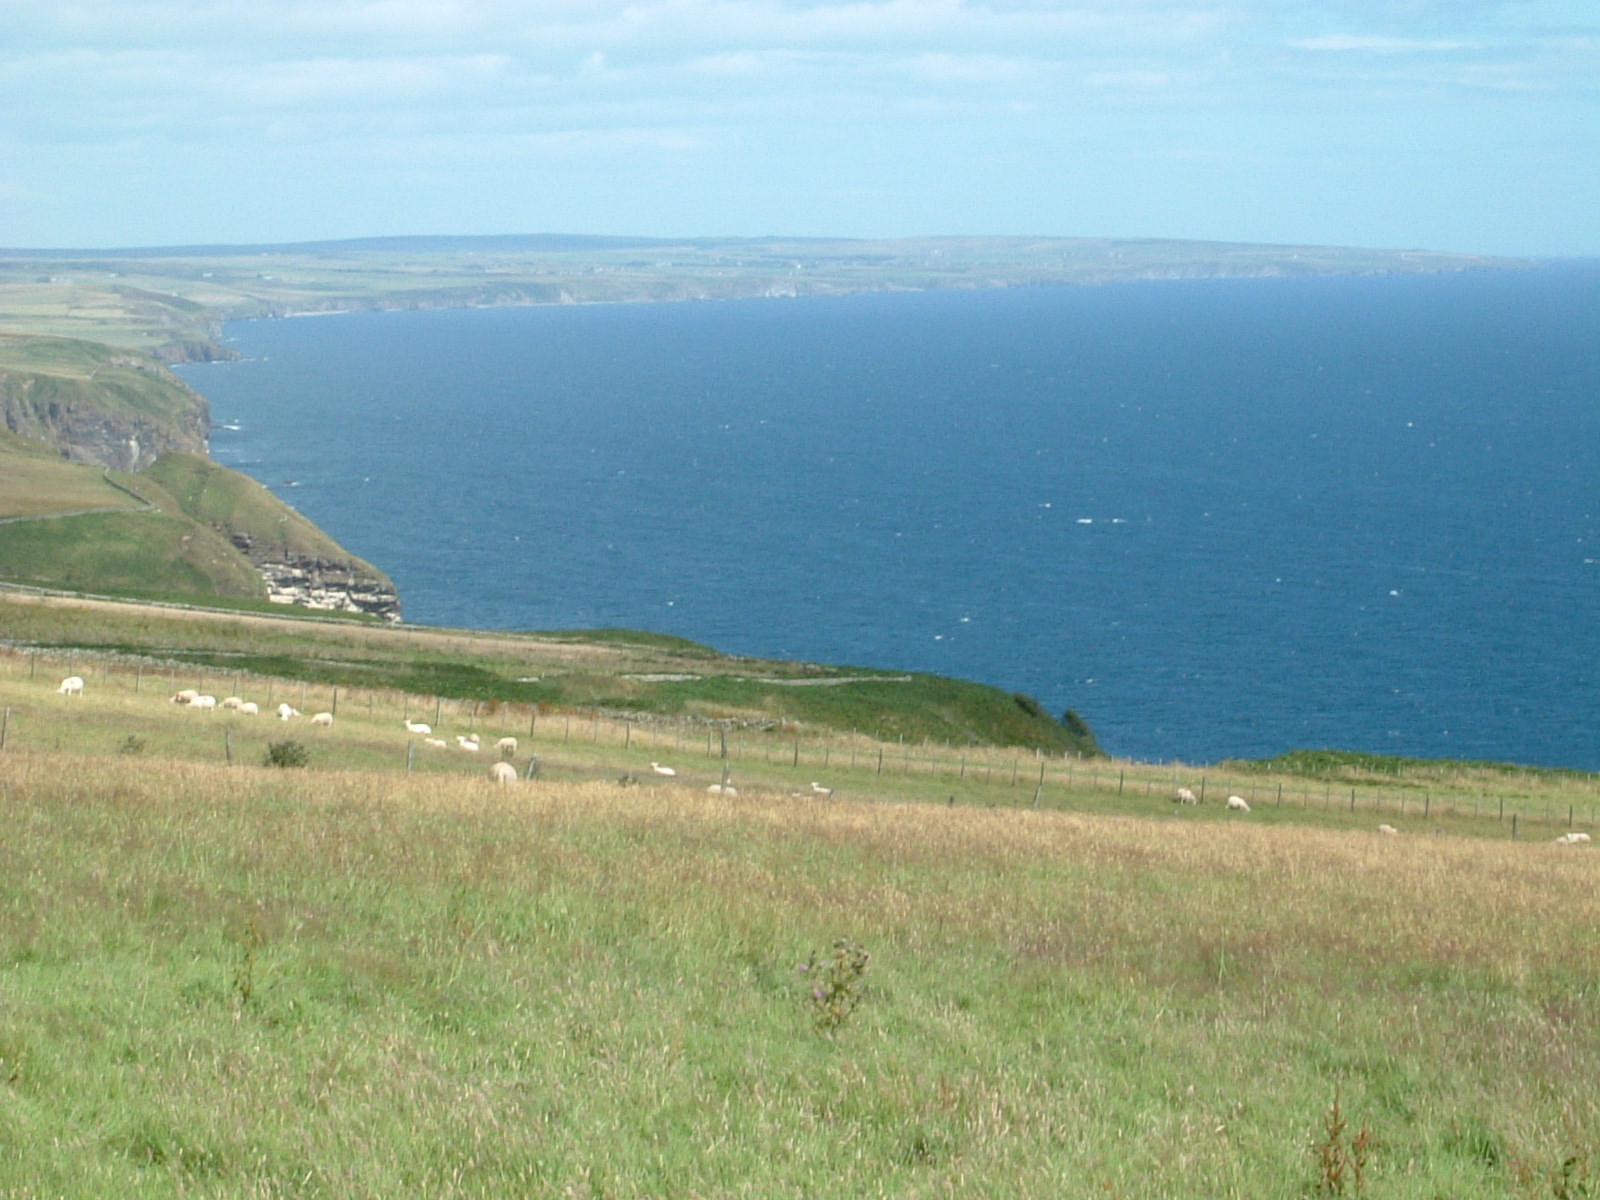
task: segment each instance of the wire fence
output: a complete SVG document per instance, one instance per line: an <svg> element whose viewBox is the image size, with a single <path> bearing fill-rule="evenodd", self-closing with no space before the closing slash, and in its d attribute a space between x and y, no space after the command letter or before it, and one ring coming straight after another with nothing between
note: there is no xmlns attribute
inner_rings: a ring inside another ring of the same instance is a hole
<svg viewBox="0 0 1600 1200"><path fill-rule="evenodd" d="M516 737L524 754L538 755L569 778L631 778L654 755L653 771L683 773L684 781L726 781L730 773L814 795L853 790L892 793L897 780L924 788L935 781L948 795L1042 809L1080 807L1097 799L1178 802L1179 789L1188 789L1203 808L1238 796L1250 810L1285 809L1364 816L1379 821L1490 820L1510 830L1594 827L1600 807L1600 789L1592 772L1492 771L1440 763L1426 779L1403 777L1389 784L1338 776L1325 778L1056 755L1033 749L882 742L861 734L810 730L776 721L718 719L420 695L392 688L324 684L103 653L13 649L0 651L0 676L36 686L42 698L71 675L83 679L87 688L162 702L184 690L254 700L267 720L279 703L301 714L353 715L412 734L426 724L428 736ZM19 735L9 707L0 714L0 751ZM414 736L404 741L406 769L418 766ZM232 738L225 743L228 762L234 759Z"/></svg>

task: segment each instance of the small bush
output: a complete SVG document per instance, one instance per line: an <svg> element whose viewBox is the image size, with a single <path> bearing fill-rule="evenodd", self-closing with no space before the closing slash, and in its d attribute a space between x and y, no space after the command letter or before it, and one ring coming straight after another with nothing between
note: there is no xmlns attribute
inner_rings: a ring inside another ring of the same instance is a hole
<svg viewBox="0 0 1600 1200"><path fill-rule="evenodd" d="M290 768L301 768L307 765L310 757L308 749L303 743L293 740L286 740L277 742L269 743L262 764L269 767Z"/></svg>
<svg viewBox="0 0 1600 1200"><path fill-rule="evenodd" d="M118 747L117 751L118 755L130 756L142 754L146 747L145 739L136 735L129 735Z"/></svg>
<svg viewBox="0 0 1600 1200"><path fill-rule="evenodd" d="M813 952L799 971L806 975L809 986L808 998L817 1031L832 1035L850 1016L864 997L864 979L871 958L864 949L849 939L838 939L829 953Z"/></svg>

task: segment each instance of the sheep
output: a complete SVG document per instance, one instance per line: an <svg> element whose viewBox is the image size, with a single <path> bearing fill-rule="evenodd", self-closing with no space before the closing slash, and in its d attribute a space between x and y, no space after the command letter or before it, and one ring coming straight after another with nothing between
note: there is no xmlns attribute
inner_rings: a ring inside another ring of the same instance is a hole
<svg viewBox="0 0 1600 1200"><path fill-rule="evenodd" d="M238 711L244 702L241 697L235 696L229 696L220 701L218 707L222 709Z"/></svg>
<svg viewBox="0 0 1600 1200"><path fill-rule="evenodd" d="M518 780L518 773L516 769L511 763L504 761L497 761L491 767L489 773L491 780L497 784L506 785L516 784Z"/></svg>
<svg viewBox="0 0 1600 1200"><path fill-rule="evenodd" d="M675 777L677 773L675 769L655 762L651 762L650 766L653 773L659 776L668 777Z"/></svg>
<svg viewBox="0 0 1600 1200"><path fill-rule="evenodd" d="M286 702L282 702L277 706L276 715L280 720L287 721L292 718L300 715L299 711Z"/></svg>
<svg viewBox="0 0 1600 1200"><path fill-rule="evenodd" d="M813 793L824 798L831 798L834 794L834 788L821 785L819 782L811 781L810 788Z"/></svg>
<svg viewBox="0 0 1600 1200"><path fill-rule="evenodd" d="M237 711L240 715L257 716L260 711L259 706L256 702L250 701L244 701L238 706Z"/></svg>
<svg viewBox="0 0 1600 1200"><path fill-rule="evenodd" d="M429 736L423 739L425 745L436 748L447 748L448 744L444 739Z"/></svg>
<svg viewBox="0 0 1600 1200"><path fill-rule="evenodd" d="M1384 823L1377 826L1377 831L1383 835L1397 835L1399 831L1395 826Z"/></svg>
<svg viewBox="0 0 1600 1200"><path fill-rule="evenodd" d="M205 711L214 711L217 707L217 701L215 697L210 695L202 694L196 696L190 703L190 707Z"/></svg>
<svg viewBox="0 0 1600 1200"><path fill-rule="evenodd" d="M1192 790L1186 787L1181 787L1177 789L1174 798L1175 802L1188 805L1194 805L1199 803L1197 796Z"/></svg>
<svg viewBox="0 0 1600 1200"><path fill-rule="evenodd" d="M518 739L510 736L500 738L496 744L496 748L503 756L508 757L515 755L518 748Z"/></svg>
<svg viewBox="0 0 1600 1200"><path fill-rule="evenodd" d="M79 676L73 675L63 679L58 688L58 694L72 696L82 696L84 688L84 680Z"/></svg>
<svg viewBox="0 0 1600 1200"><path fill-rule="evenodd" d="M724 784L719 783L710 785L707 789L708 794L736 798L739 794L737 788L730 784Z"/></svg>
<svg viewBox="0 0 1600 1200"><path fill-rule="evenodd" d="M1554 844L1565 846L1577 845L1590 842L1590 835L1582 832L1570 832L1554 839Z"/></svg>
<svg viewBox="0 0 1600 1200"><path fill-rule="evenodd" d="M468 736L457 735L456 741L460 749L470 752L477 752L480 748L478 741L472 737Z"/></svg>
<svg viewBox="0 0 1600 1200"><path fill-rule="evenodd" d="M175 704L186 705L190 704L198 698L199 694L197 690L193 689L183 689L174 694L171 698L170 702Z"/></svg>
<svg viewBox="0 0 1600 1200"><path fill-rule="evenodd" d="M1228 810L1242 812L1248 814L1251 810L1250 806L1244 798L1235 794L1229 795L1226 801L1226 806Z"/></svg>
<svg viewBox="0 0 1600 1200"><path fill-rule="evenodd" d="M311 719L311 725L321 727L331 727L335 718L331 712L323 711L313 715Z"/></svg>
<svg viewBox="0 0 1600 1200"><path fill-rule="evenodd" d="M429 724L420 722L413 722L408 718L404 718L404 725L407 731L414 734L430 735L433 731Z"/></svg>

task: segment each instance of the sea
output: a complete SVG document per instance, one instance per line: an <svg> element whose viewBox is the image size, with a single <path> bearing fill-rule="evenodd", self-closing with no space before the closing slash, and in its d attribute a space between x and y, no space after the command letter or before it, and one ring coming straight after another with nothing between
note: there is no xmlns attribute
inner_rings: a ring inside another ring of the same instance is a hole
<svg viewBox="0 0 1600 1200"><path fill-rule="evenodd" d="M180 369L213 405L212 456L256 479L396 580L409 621L518 631L622 627L679 635L732 653L945 674L982 681L1082 715L1110 753L1148 761L1204 763L1312 747L1600 770L1600 259L1440 275L1150 282L756 300L369 313L232 323L224 334L240 360Z"/></svg>

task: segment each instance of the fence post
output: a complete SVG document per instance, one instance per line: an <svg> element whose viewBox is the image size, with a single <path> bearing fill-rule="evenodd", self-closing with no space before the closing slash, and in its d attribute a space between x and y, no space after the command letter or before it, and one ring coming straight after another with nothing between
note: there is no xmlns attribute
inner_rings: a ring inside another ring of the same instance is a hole
<svg viewBox="0 0 1600 1200"><path fill-rule="evenodd" d="M1124 783L1125 779L1125 769L1119 769L1119 780L1117 793L1119 797L1123 794Z"/></svg>
<svg viewBox="0 0 1600 1200"><path fill-rule="evenodd" d="M411 773L413 769L415 744L413 740L408 739L407 745L406 768L407 774Z"/></svg>
<svg viewBox="0 0 1600 1200"><path fill-rule="evenodd" d="M794 742L792 765L798 767L798 762L800 750L800 740L797 735Z"/></svg>
<svg viewBox="0 0 1600 1200"><path fill-rule="evenodd" d="M877 772L878 776L882 774L884 750L881 743L878 750Z"/></svg>
<svg viewBox="0 0 1600 1200"><path fill-rule="evenodd" d="M9 719L11 710L9 706L4 709L3 716L0 716L0 752L5 749L9 726Z"/></svg>
<svg viewBox="0 0 1600 1200"><path fill-rule="evenodd" d="M338 696L339 690L337 686L333 687L330 711L333 715L337 716Z"/></svg>
<svg viewBox="0 0 1600 1200"><path fill-rule="evenodd" d="M226 763L230 768L233 764L233 756L231 742L231 730L225 730L225 751Z"/></svg>

